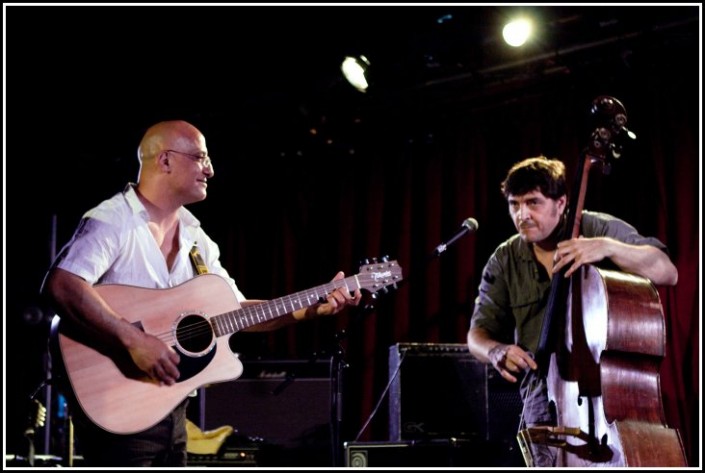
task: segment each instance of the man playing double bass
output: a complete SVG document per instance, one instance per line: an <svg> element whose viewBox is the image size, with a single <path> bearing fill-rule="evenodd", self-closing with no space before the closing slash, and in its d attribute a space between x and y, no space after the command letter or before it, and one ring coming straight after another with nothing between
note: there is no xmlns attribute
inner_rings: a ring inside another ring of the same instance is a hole
<svg viewBox="0 0 705 473"><path fill-rule="evenodd" d="M556 414L549 401L546 382L534 358L541 333L553 273L564 270L567 278L583 265L589 264L634 274L647 278L656 285L676 285L679 273L667 254L666 246L655 238L641 236L633 226L618 218L602 213L583 211L581 215L580 237L559 241L565 218L567 194L564 164L560 161L541 156L521 160L511 168L500 187L508 203L510 216L518 232L498 246L485 265L467 339L469 350L479 360L492 365L509 382L521 382L520 390L524 405L521 423L527 427L556 424ZM534 466L555 466L556 448L533 443L531 453Z"/></svg>

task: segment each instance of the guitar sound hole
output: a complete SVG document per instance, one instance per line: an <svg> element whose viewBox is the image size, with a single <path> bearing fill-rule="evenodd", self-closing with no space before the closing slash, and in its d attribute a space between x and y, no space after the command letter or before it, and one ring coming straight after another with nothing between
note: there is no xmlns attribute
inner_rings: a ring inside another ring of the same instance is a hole
<svg viewBox="0 0 705 473"><path fill-rule="evenodd" d="M211 346L213 339L213 334L211 326L201 315L188 315L182 319L179 323L176 331L176 335L178 343L185 351L193 353L200 353L206 350Z"/></svg>

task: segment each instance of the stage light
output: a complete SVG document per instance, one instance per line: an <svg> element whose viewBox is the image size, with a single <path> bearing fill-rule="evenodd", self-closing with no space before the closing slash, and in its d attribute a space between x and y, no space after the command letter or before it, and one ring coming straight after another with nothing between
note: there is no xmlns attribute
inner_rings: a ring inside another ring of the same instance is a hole
<svg viewBox="0 0 705 473"><path fill-rule="evenodd" d="M361 92L366 92L368 87L367 72L370 64L365 56L354 57L350 56L346 56L341 65L341 69L345 77L351 85Z"/></svg>
<svg viewBox="0 0 705 473"><path fill-rule="evenodd" d="M523 46L532 33L533 27L532 22L525 18L518 18L507 23L503 29L503 35L505 42L511 46L516 47Z"/></svg>

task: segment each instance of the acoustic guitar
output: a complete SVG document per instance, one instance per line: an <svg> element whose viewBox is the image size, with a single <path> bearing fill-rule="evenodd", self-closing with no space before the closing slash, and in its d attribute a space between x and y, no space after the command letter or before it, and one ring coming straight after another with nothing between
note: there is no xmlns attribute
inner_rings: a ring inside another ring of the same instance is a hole
<svg viewBox="0 0 705 473"><path fill-rule="evenodd" d="M229 335L252 326L313 305L338 288L354 291L360 289L374 294L402 280L401 269L395 260L362 265L358 274L263 303L241 307L227 281L216 274L202 274L174 288L151 289L119 284L95 285L96 289L118 315L146 332L163 340L180 355L180 376L176 383L170 386L160 384L138 368L126 352L99 345L69 323L55 315L52 325L50 341L53 353L63 365L69 388L84 412L92 422L107 431L119 434L137 433L153 426L166 416L194 390L204 385L237 379L242 373L243 366L237 354L230 350Z"/></svg>

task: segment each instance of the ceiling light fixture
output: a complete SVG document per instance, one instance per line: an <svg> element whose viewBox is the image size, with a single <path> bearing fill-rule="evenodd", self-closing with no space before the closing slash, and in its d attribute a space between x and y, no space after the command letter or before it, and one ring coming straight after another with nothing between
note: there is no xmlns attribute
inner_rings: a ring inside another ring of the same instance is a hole
<svg viewBox="0 0 705 473"><path fill-rule="evenodd" d="M514 47L518 47L524 45L531 35L533 28L532 22L525 18L519 18L514 20L513 20L506 24L503 29L503 37L506 43Z"/></svg>
<svg viewBox="0 0 705 473"><path fill-rule="evenodd" d="M368 87L367 72L370 64L366 57L362 55L358 57L346 56L341 65L341 69L345 77L351 85L361 92L366 92Z"/></svg>

